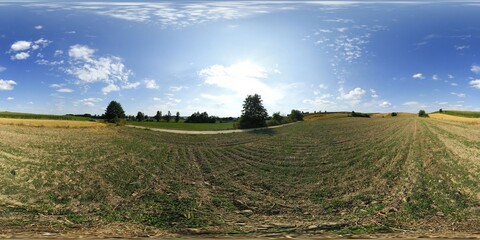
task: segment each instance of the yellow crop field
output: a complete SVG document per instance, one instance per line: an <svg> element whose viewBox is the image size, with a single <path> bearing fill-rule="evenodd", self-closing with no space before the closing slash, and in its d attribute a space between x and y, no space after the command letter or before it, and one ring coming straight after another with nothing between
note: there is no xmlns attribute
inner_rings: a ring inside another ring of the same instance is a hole
<svg viewBox="0 0 480 240"><path fill-rule="evenodd" d="M471 118L456 116L438 113L433 113L435 114L429 114L429 117L435 119L450 121L463 123L474 124L480 124L480 118Z"/></svg>
<svg viewBox="0 0 480 240"><path fill-rule="evenodd" d="M87 121L82 121L60 120L38 119L25 119L5 118L0 118L0 125L11 125L22 126L39 127L43 127L66 128L74 128L97 127L103 127L107 124L102 123Z"/></svg>

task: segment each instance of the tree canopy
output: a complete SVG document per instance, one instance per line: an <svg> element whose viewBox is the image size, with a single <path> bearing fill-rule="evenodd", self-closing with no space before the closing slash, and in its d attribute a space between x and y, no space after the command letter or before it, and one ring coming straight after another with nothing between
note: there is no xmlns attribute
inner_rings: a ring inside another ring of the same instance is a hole
<svg viewBox="0 0 480 240"><path fill-rule="evenodd" d="M187 123L214 123L216 122L216 118L213 116L209 116L207 112L199 113L201 112L195 112L189 117L184 121Z"/></svg>
<svg viewBox="0 0 480 240"><path fill-rule="evenodd" d="M244 102L243 107L242 114L240 118L238 123L238 127L243 129L246 128L252 128L263 127L267 126L266 121L268 115L267 111L263 105L260 95L256 94L252 95L248 95Z"/></svg>
<svg viewBox="0 0 480 240"><path fill-rule="evenodd" d="M107 107L106 111L105 112L105 118L108 122L115 123L120 123L122 119L125 119L125 113L120 103L119 103L115 101L111 101Z"/></svg>

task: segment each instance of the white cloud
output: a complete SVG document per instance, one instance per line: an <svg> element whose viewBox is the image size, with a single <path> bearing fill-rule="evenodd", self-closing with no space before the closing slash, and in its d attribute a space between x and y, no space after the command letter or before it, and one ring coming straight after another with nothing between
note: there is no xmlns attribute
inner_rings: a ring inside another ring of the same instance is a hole
<svg viewBox="0 0 480 240"><path fill-rule="evenodd" d="M451 92L451 94L456 96L459 97L464 97L467 95L464 93L459 93Z"/></svg>
<svg viewBox="0 0 480 240"><path fill-rule="evenodd" d="M28 41L26 41L20 40L22 41L18 41L12 44L10 49L15 52L18 51L23 51L27 50L31 48L32 42Z"/></svg>
<svg viewBox="0 0 480 240"><path fill-rule="evenodd" d="M144 81L145 87L148 89L159 89L159 85L157 84L155 80L151 79L147 79L145 80Z"/></svg>
<svg viewBox="0 0 480 240"><path fill-rule="evenodd" d="M0 66L0 73L5 71L7 68L2 66Z"/></svg>
<svg viewBox="0 0 480 240"><path fill-rule="evenodd" d="M379 106L385 108L387 108L391 106L392 104L391 103L387 101L384 101L380 103Z"/></svg>
<svg viewBox="0 0 480 240"><path fill-rule="evenodd" d="M139 87L141 83L139 82L132 82L134 83L129 83L120 87L123 89L135 89Z"/></svg>
<svg viewBox="0 0 480 240"><path fill-rule="evenodd" d="M455 45L454 48L459 51L464 50L470 48L470 46L468 45Z"/></svg>
<svg viewBox="0 0 480 240"><path fill-rule="evenodd" d="M188 87L184 86L172 86L168 89L172 92L177 92L182 90Z"/></svg>
<svg viewBox="0 0 480 240"><path fill-rule="evenodd" d="M469 82L469 83L471 86L475 88L480 89L480 79L476 79Z"/></svg>
<svg viewBox="0 0 480 240"><path fill-rule="evenodd" d="M412 74L412 78L417 79L424 79L425 78L422 73L417 73L413 75Z"/></svg>
<svg viewBox="0 0 480 240"><path fill-rule="evenodd" d="M67 88L62 88L55 90L58 92L65 93L69 93L74 92L74 90Z"/></svg>
<svg viewBox="0 0 480 240"><path fill-rule="evenodd" d="M44 28L43 27L42 25L38 25L34 27L36 30L40 30Z"/></svg>
<svg viewBox="0 0 480 240"><path fill-rule="evenodd" d="M63 55L63 51L61 50L56 50L54 54L54 58L55 57Z"/></svg>
<svg viewBox="0 0 480 240"><path fill-rule="evenodd" d="M334 110L338 110L338 106L336 102L332 101L332 97L334 97L330 94L325 94L318 96L313 99L307 99L303 100L303 103L306 104L310 105L316 109L321 110L330 110L328 111Z"/></svg>
<svg viewBox="0 0 480 240"><path fill-rule="evenodd" d="M14 54L16 55L11 56L11 60L24 60L30 57L30 53L41 48L44 48L48 46L48 45L51 41L46 40L46 39L41 38L33 42L21 40L22 41L17 41L11 45L10 49L7 53L16 52L21 52L19 53ZM42 57L43 57L40 52L37 56Z"/></svg>
<svg viewBox="0 0 480 240"><path fill-rule="evenodd" d="M374 98L378 98L379 96L377 94L375 89L370 89L371 97Z"/></svg>
<svg viewBox="0 0 480 240"><path fill-rule="evenodd" d="M153 100L156 101L161 101L161 98L155 97L153 97Z"/></svg>
<svg viewBox="0 0 480 240"><path fill-rule="evenodd" d="M360 101L365 94L367 92L361 88L358 87L350 91L346 94L343 91L343 89L340 89L340 94L341 92L339 99L341 99L351 101Z"/></svg>
<svg viewBox="0 0 480 240"><path fill-rule="evenodd" d="M325 84L321 83L323 84L319 84L318 87L320 89L327 89L328 88Z"/></svg>
<svg viewBox="0 0 480 240"><path fill-rule="evenodd" d="M51 43L51 41L41 38L35 41L33 46L37 45L38 46L42 46L43 48L47 46Z"/></svg>
<svg viewBox="0 0 480 240"><path fill-rule="evenodd" d="M12 90L14 89L14 85L18 85L17 84L15 81L11 80L6 80L0 79L0 90Z"/></svg>
<svg viewBox="0 0 480 240"><path fill-rule="evenodd" d="M42 65L46 65L53 66L60 65L64 64L64 61L63 60L57 61L49 61L45 59L39 59L35 61L37 64Z"/></svg>
<svg viewBox="0 0 480 240"><path fill-rule="evenodd" d="M120 91L120 87L112 83L111 83L106 86L107 87L102 88L102 91L104 95L105 95L111 92L116 91Z"/></svg>
<svg viewBox="0 0 480 240"><path fill-rule="evenodd" d="M458 84L456 83L452 83L449 85L454 86L458 86Z"/></svg>
<svg viewBox="0 0 480 240"><path fill-rule="evenodd" d="M49 87L54 88L61 88L65 85L63 84L52 84L50 85L49 86Z"/></svg>
<svg viewBox="0 0 480 240"><path fill-rule="evenodd" d="M472 65L470 70L474 73L476 74L480 74L480 66L473 64L475 65Z"/></svg>
<svg viewBox="0 0 480 240"><path fill-rule="evenodd" d="M449 79L453 79L455 77L453 75L449 74L447 75Z"/></svg>
<svg viewBox="0 0 480 240"><path fill-rule="evenodd" d="M7 100L12 101L10 100L14 100L14 98L12 97L7 97Z"/></svg>
<svg viewBox="0 0 480 240"><path fill-rule="evenodd" d="M248 62L242 62L228 66L218 65L214 65L208 68L202 69L199 73L200 76L204 78L204 83L206 84L215 86L226 90L233 93L237 97L245 98L247 95L256 93L260 94L264 102L268 104L273 104L277 101L283 98L284 94L282 89L278 86L269 85L265 83L268 77L267 71L261 66Z"/></svg>
<svg viewBox="0 0 480 240"><path fill-rule="evenodd" d="M438 80L438 78L439 80L438 75L435 74L432 76L432 80Z"/></svg>
<svg viewBox="0 0 480 240"><path fill-rule="evenodd" d="M98 103L102 101L102 99L100 98L86 98L79 101L79 102L86 106L93 107Z"/></svg>
<svg viewBox="0 0 480 240"><path fill-rule="evenodd" d="M76 84L87 84L99 82L103 82L107 85L101 89L104 95L114 91L119 91L122 89L130 89L138 87L139 83L129 83L129 76L133 73L128 68L127 70L121 58L115 56L103 57L97 57L93 54L97 51L86 46L77 44L70 47L68 54L70 58L69 62L70 66L64 70L65 72L78 78Z"/></svg>
<svg viewBox="0 0 480 240"><path fill-rule="evenodd" d="M11 57L12 60L24 60L30 57L30 54L26 52L21 52L19 53L18 53L12 56Z"/></svg>
<svg viewBox="0 0 480 240"><path fill-rule="evenodd" d="M403 103L403 105L408 106L416 106L420 105L418 102L414 101L411 101Z"/></svg>
<svg viewBox="0 0 480 240"><path fill-rule="evenodd" d="M92 56L95 52L95 50L90 48L87 46L77 44L77 45L70 46L69 52L68 53L69 57L70 57L76 60L82 59L86 60L90 60Z"/></svg>

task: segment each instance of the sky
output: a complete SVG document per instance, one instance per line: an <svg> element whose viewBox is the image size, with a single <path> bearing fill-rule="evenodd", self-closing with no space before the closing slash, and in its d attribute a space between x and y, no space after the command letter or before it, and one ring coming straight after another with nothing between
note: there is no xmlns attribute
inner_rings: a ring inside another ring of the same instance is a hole
<svg viewBox="0 0 480 240"><path fill-rule="evenodd" d="M158 111L174 113L178 111L183 117L199 111L222 117L241 115L243 99L252 94L259 93L269 114L276 112L287 114L292 108L304 111L416 112L423 108L428 112L440 109L480 111L480 18L480 2L468 1L232 1L81 2L34 1L11 2L0 0L0 111L25 112L51 114L102 114L110 101L115 100L121 103L127 114L133 115L140 111L151 116Z"/></svg>

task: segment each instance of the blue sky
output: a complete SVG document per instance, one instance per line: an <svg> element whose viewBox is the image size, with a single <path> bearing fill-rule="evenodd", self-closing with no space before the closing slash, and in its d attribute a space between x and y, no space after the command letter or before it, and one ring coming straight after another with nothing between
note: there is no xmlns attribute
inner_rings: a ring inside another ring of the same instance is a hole
<svg viewBox="0 0 480 240"><path fill-rule="evenodd" d="M0 111L64 114L69 113L85 113L102 114L111 100L118 100L129 115L141 111L151 116L158 110L176 112L187 115L197 111L207 111L210 115L227 116L240 116L243 99L249 94L260 94L269 113L280 111L284 115L294 108L306 111L347 111L380 112L403 111L416 112L420 109L431 111L440 109L480 110L480 19L480 3L473 2L403 1L394 2L336 1L249 1L227 2L223 1L121 2L59 2L49 1L15 2L0 1Z"/></svg>

